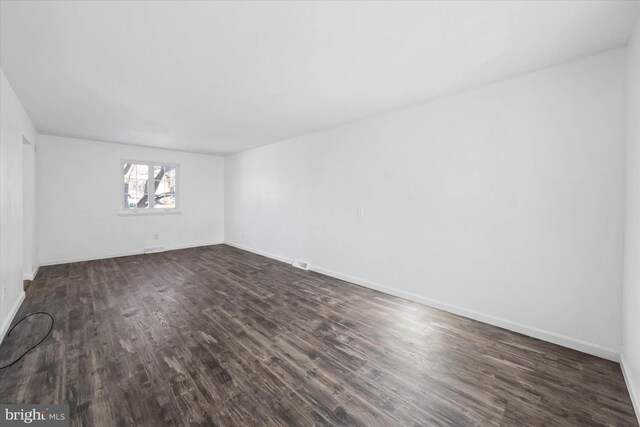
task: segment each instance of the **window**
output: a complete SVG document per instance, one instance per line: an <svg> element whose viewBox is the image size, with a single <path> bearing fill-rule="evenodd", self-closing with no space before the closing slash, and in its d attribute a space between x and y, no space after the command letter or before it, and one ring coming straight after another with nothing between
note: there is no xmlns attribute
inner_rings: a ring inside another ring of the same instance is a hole
<svg viewBox="0 0 640 427"><path fill-rule="evenodd" d="M172 210L177 208L177 187L178 165L143 162L122 161L122 169L124 181L123 194L123 209L129 211L148 210L149 212L153 210Z"/></svg>

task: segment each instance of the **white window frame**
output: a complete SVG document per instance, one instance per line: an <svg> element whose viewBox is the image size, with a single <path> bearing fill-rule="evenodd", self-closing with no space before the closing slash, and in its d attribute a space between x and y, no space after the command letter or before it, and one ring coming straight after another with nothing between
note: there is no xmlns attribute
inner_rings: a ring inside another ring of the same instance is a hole
<svg viewBox="0 0 640 427"><path fill-rule="evenodd" d="M180 164L157 161L145 161L125 159L120 159L119 166L119 178L120 182L119 201L119 210L118 214L122 216L129 216L173 214L180 214ZM124 165L128 163L143 165L147 165L149 171L147 183L147 190L149 202L147 208L124 209L123 204L123 176L122 174ZM176 201L175 208L167 208L155 207L151 197L155 194L154 185L154 173L153 175L154 166L169 166L175 168L175 181Z"/></svg>

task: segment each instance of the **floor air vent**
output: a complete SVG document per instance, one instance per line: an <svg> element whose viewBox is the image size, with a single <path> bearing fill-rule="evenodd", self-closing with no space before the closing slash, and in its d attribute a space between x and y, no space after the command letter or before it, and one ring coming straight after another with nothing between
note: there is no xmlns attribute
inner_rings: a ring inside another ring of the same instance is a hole
<svg viewBox="0 0 640 427"><path fill-rule="evenodd" d="M294 259L293 265L294 267L305 270L309 270L310 265L309 264L308 262L296 259L295 261Z"/></svg>

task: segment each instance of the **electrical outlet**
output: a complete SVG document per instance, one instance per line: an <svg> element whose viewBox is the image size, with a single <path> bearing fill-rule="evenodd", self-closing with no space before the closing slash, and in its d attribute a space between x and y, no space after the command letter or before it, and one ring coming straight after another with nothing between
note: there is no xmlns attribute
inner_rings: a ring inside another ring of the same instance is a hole
<svg viewBox="0 0 640 427"><path fill-rule="evenodd" d="M362 207L358 207L357 210L357 216L361 218L364 216L364 208Z"/></svg>
<svg viewBox="0 0 640 427"><path fill-rule="evenodd" d="M159 238L159 234L154 234L154 240L158 240Z"/></svg>

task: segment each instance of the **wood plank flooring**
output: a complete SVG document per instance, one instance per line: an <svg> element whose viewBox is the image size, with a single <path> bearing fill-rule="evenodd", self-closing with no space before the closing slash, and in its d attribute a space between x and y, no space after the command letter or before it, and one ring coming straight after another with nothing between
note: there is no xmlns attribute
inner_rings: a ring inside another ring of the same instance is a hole
<svg viewBox="0 0 640 427"><path fill-rule="evenodd" d="M574 426L597 425L638 426L618 364L311 272L294 269L285 264L224 245L45 267L31 284L16 320L33 311L46 310L57 319L51 336L15 366L0 371L0 403L69 403L74 426L253 425L447 426ZM35 315L15 330L0 347L1 365L41 338L49 320Z"/></svg>

